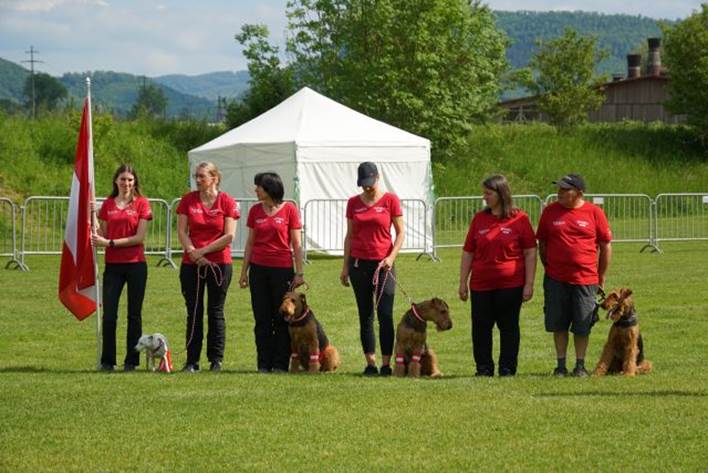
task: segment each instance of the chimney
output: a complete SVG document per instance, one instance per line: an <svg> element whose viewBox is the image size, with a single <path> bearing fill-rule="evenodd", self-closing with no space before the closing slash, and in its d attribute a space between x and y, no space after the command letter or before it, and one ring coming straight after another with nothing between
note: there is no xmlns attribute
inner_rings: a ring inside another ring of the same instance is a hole
<svg viewBox="0 0 708 473"><path fill-rule="evenodd" d="M641 54L628 54L627 57L628 70L627 77L628 79L637 78L641 75L640 69L641 63Z"/></svg>
<svg viewBox="0 0 708 473"><path fill-rule="evenodd" d="M612 82L616 82L620 81L624 79L624 76L620 73L613 73L612 76Z"/></svg>
<svg viewBox="0 0 708 473"><path fill-rule="evenodd" d="M648 38L648 45L649 51L648 56L647 71L648 75L653 76L659 76L661 73L661 58L660 54L661 40L660 38Z"/></svg>

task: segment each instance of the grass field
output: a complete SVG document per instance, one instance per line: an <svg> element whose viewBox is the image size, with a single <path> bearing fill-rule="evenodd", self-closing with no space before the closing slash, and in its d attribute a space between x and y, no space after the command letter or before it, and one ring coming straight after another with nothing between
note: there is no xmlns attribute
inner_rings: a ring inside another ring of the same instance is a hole
<svg viewBox="0 0 708 473"><path fill-rule="evenodd" d="M607 286L630 285L634 290L648 358L654 362L655 373L637 378L557 379L548 376L555 363L551 337L543 331L541 292L522 309L519 375L512 379L474 379L470 337L469 306L456 299L459 250L443 250L439 264L404 255L398 260L399 281L416 300L440 295L450 303L454 327L450 332L430 333L430 342L439 354L445 378L438 380L363 378L356 312L352 291L337 284L341 259L316 259L306 269L310 302L345 361L339 373L319 376L257 375L248 292L232 285L227 301L227 344L224 373L214 374L95 373L95 318L78 323L56 299L58 257L29 257L30 273L0 270L0 283L3 293L0 315L0 472L130 471L368 471L705 471L708 464L708 341L708 243L665 243L664 254L639 254L640 244L616 245ZM151 265L144 311L144 333L160 331L171 341L176 368L184 364L184 309L176 271ZM587 360L593 367L610 324L603 317L594 331ZM406 310L406 301L399 292L396 301L396 319ZM119 339L125 336L125 314L120 312Z"/></svg>

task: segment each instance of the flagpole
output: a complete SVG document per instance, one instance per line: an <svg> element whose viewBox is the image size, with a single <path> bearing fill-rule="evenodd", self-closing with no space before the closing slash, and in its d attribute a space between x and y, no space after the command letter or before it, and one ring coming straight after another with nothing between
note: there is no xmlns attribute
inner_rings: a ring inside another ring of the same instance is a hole
<svg viewBox="0 0 708 473"><path fill-rule="evenodd" d="M92 113L91 94L91 82L90 77L86 77L88 111L89 145L91 149L89 156L90 194L93 205L91 207L91 228L92 234L96 233L97 229L95 225L96 219L96 213L95 204L96 200L95 193L95 179L93 153ZM96 368L100 370L101 364L102 342L102 305L98 264L97 251L96 247L92 245L94 263L96 312Z"/></svg>

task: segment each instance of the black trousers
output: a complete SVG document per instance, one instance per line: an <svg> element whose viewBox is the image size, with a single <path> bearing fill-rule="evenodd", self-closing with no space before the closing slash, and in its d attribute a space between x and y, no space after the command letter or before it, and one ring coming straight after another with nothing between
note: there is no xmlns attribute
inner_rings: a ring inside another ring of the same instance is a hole
<svg viewBox="0 0 708 473"><path fill-rule="evenodd" d="M267 267L251 263L249 267L249 283L252 307L255 323L254 332L257 351L257 366L259 370L288 370L290 355L290 338L287 323L279 311L283 296L287 292L294 277L293 268L287 268Z"/></svg>
<svg viewBox="0 0 708 473"><path fill-rule="evenodd" d="M139 366L139 353L134 348L142 334L142 306L146 287L147 275L147 265L144 261L134 263L106 263L103 276L103 314L102 319L103 323L102 336L103 343L101 360L101 364L116 365L116 330L120 297L124 286L127 284L127 300L128 304L125 364Z"/></svg>
<svg viewBox="0 0 708 473"><path fill-rule="evenodd" d="M516 374L520 340L519 317L522 300L523 286L513 288L484 291L471 291L472 342L474 358L478 373L489 374L494 374L494 362L492 357L493 339L493 328L496 323L500 333L499 373L506 371L512 374Z"/></svg>
<svg viewBox="0 0 708 473"><path fill-rule="evenodd" d="M198 265L183 263L180 268L180 281L182 294L184 298L187 311L186 336L187 358L187 364L195 364L199 362L203 340L204 299L205 287L207 294L207 311L208 321L207 344L206 358L211 362L222 361L225 347L225 329L224 304L232 276L232 264L223 264L215 265L220 269L204 267L200 269ZM220 273L221 281L216 279ZM200 287L197 293L197 283Z"/></svg>
<svg viewBox="0 0 708 473"><path fill-rule="evenodd" d="M366 355L375 353L375 339L373 327L374 313L374 298L380 299L376 312L378 317L379 329L379 338L382 355L388 356L392 355L394 340L393 311L395 288L395 280L391 277L386 278L387 271L381 270L379 277L380 284L386 279L385 286L379 288L379 292L374 294L375 288L373 282L373 277L380 261L375 260L366 260L354 258L350 258L349 265L349 276L354 292L358 309L360 326L360 337L363 351ZM395 268L391 268L391 273L395 277Z"/></svg>

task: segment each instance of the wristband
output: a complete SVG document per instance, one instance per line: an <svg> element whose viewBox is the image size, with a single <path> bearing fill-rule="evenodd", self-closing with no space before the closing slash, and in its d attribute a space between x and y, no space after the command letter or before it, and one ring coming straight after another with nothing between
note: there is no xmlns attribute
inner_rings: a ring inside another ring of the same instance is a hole
<svg viewBox="0 0 708 473"><path fill-rule="evenodd" d="M111 248L115 247L115 242L112 238L110 241L109 239L109 245Z"/></svg>
<svg viewBox="0 0 708 473"><path fill-rule="evenodd" d="M304 273L302 272L297 272L293 275L297 276L304 277Z"/></svg>

